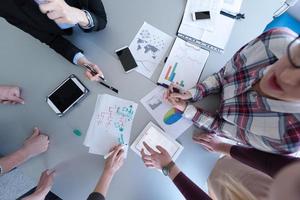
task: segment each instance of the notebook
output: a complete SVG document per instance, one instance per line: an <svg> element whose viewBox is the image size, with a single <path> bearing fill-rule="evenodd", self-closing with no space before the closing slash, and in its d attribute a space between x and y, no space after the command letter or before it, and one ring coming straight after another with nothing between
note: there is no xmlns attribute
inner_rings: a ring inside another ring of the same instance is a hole
<svg viewBox="0 0 300 200"><path fill-rule="evenodd" d="M198 45L206 49L216 51L214 52L222 53L224 52L226 45L229 39L236 20L224 15L220 14L220 11L231 13L237 13L240 11L242 0L188 0L187 2L183 19L178 31L178 37L190 42ZM202 10L205 8L210 11L213 24L212 30L206 30L198 25L202 23L201 20L194 22L191 21L191 13L198 10Z"/></svg>

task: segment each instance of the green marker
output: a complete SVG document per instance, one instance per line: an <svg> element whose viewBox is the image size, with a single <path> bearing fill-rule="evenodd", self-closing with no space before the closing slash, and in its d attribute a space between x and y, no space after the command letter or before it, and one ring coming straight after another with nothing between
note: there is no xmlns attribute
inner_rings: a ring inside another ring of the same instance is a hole
<svg viewBox="0 0 300 200"><path fill-rule="evenodd" d="M74 129L73 132L76 136L81 136L82 134L78 129Z"/></svg>

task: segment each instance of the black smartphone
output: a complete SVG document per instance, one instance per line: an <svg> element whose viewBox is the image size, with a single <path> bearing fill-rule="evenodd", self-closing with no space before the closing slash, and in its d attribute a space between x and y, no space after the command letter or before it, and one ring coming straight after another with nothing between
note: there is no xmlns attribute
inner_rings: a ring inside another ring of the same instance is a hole
<svg viewBox="0 0 300 200"><path fill-rule="evenodd" d="M204 19L210 19L210 12L208 11L203 11L201 12L196 12L192 13L192 17L194 21Z"/></svg>
<svg viewBox="0 0 300 200"><path fill-rule="evenodd" d="M81 82L76 76L72 74L66 79L55 89L47 96L46 101L48 104L57 115L61 117L62 116L76 104L81 100L87 95L89 91Z"/></svg>
<svg viewBox="0 0 300 200"><path fill-rule="evenodd" d="M120 49L116 50L116 53L119 58L122 65L126 73L130 72L138 66L129 48L127 46Z"/></svg>

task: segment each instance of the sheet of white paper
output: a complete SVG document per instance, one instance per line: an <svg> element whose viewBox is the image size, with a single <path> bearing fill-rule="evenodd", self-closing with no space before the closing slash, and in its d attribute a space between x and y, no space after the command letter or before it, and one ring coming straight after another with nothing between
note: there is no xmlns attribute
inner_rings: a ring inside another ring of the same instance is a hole
<svg viewBox="0 0 300 200"><path fill-rule="evenodd" d="M140 152L144 147L143 142L145 142L153 149L158 152L159 152L156 146L159 145L165 148L166 149L168 149L168 153L173 157L173 156L176 152L177 148L172 141L169 140L165 137L158 131L155 128L151 127L141 139L137 145L136 147ZM145 153L148 154L150 154L151 153L146 150L148 149L145 149Z"/></svg>
<svg viewBox="0 0 300 200"><path fill-rule="evenodd" d="M150 79L155 70L158 66L164 57L172 43L173 39L172 37L145 22L140 29L133 40L129 47L134 58L138 65L138 66L135 70Z"/></svg>
<svg viewBox="0 0 300 200"><path fill-rule="evenodd" d="M205 31L201 39L203 41L220 48L225 50L225 47L229 39L236 20L220 14L217 16L216 23L216 27L218 27L215 32L209 32ZM241 3L242 5L242 0L224 0L223 7L222 5L222 10L230 11L236 13L240 12Z"/></svg>
<svg viewBox="0 0 300 200"><path fill-rule="evenodd" d="M143 142L145 142L153 149L158 152L159 152L157 148L156 148L158 145L161 146L168 151L173 160L176 160L177 158L180 154L183 149L183 146L179 144L176 140L165 134L161 129L151 122L148 122L150 123L146 126L142 132L136 139L131 146L131 149L135 152L140 156L141 156L140 152L144 149L146 154L150 154L145 148L143 144Z"/></svg>
<svg viewBox="0 0 300 200"><path fill-rule="evenodd" d="M222 5L222 1L220 0L200 0L202 1L196 0L188 0L187 3L185 10L184 16L182 22L182 24L186 25L191 26L196 29L203 29L209 31L213 31L214 29L216 19L220 12ZM202 12L204 11L209 11L210 13L210 19L206 19L193 21L192 17L192 13L197 12Z"/></svg>
<svg viewBox="0 0 300 200"><path fill-rule="evenodd" d="M227 17L223 15L219 15L217 20L216 21L216 27L218 27L216 31L212 32L210 32L204 31L203 35L202 36L201 41L205 42L222 49L224 50L229 39L235 22L235 20L231 18Z"/></svg>
<svg viewBox="0 0 300 200"><path fill-rule="evenodd" d="M200 41L214 46L210 49L215 50L215 47L221 50L223 52L229 39L236 20L223 15L219 14L220 10L225 10L237 13L239 12L242 2L242 0L211 0L213 9L215 14L213 19L214 29L213 31L209 31L202 28L198 28L198 27L187 22L183 21L179 29L178 33L183 34ZM190 13L189 6L200 2L197 0L188 0L187 6L186 8L185 15ZM205 45L206 48L210 48L209 45Z"/></svg>
<svg viewBox="0 0 300 200"><path fill-rule="evenodd" d="M146 109L152 116L166 133L167 134L173 138L177 138L178 137L193 124L192 121L190 121L182 117L182 113L171 106L164 102L163 98L163 94L166 89L162 87L158 86L156 88L141 99L141 102Z"/></svg>
<svg viewBox="0 0 300 200"><path fill-rule="evenodd" d="M236 13L238 13L240 10L242 4L242 0L224 0L224 3L222 7L223 10L230 11Z"/></svg>
<svg viewBox="0 0 300 200"><path fill-rule="evenodd" d="M95 109L91 120L90 121L90 122L87 132L85 139L83 144L88 147L90 147L91 141L93 141L94 130L94 126L96 115L96 109L97 111L99 109L99 105L101 101L102 95L98 95L97 98L95 106Z"/></svg>
<svg viewBox="0 0 300 200"><path fill-rule="evenodd" d="M184 89L186 90L191 88L195 86L198 81L206 62L210 52L199 47L185 41L179 38L177 38L174 44L167 61L162 71L158 81L160 83L164 83L168 85L172 83L176 83Z"/></svg>
<svg viewBox="0 0 300 200"><path fill-rule="evenodd" d="M98 95L97 101L94 113L90 123L84 143L84 145L89 147L89 152L91 153L103 155L107 154L109 152L110 148L117 144L123 144L128 145L133 121L137 108L137 104L131 101L126 100L122 99L109 95L105 94L106 95ZM127 147L124 152L127 154Z"/></svg>

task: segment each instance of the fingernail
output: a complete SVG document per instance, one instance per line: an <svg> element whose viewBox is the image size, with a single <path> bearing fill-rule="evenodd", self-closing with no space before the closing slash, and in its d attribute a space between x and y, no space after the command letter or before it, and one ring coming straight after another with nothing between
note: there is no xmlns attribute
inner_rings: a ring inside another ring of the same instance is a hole
<svg viewBox="0 0 300 200"><path fill-rule="evenodd" d="M25 103L25 101L23 101L20 103L24 105Z"/></svg>

